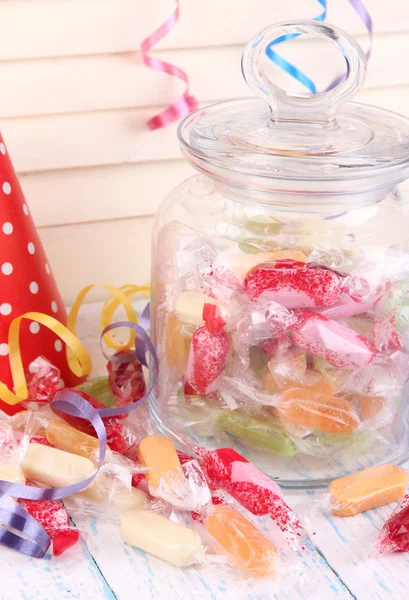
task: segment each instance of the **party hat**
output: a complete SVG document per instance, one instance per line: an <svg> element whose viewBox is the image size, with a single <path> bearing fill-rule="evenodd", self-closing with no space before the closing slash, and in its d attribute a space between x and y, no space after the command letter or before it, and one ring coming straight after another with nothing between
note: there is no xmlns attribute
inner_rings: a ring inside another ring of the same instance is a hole
<svg viewBox="0 0 409 600"><path fill-rule="evenodd" d="M10 324L14 318L30 311L46 313L66 325L66 311L28 207L3 140L0 133L0 380L12 391L13 385L9 362L8 332ZM52 331L36 322L23 319L20 328L20 342L21 354L25 370L29 369L30 363L39 356L43 356L60 369L62 379L66 386L74 386L80 381L69 369L66 358L64 344ZM12 414L22 409L21 403L12 406L0 401L0 409Z"/></svg>

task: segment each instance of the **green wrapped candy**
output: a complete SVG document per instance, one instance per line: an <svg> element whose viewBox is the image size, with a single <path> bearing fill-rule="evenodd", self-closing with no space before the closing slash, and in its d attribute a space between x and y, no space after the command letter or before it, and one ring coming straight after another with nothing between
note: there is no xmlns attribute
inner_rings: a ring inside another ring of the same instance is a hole
<svg viewBox="0 0 409 600"><path fill-rule="evenodd" d="M219 415L216 424L219 429L238 438L249 442L260 448L281 456L293 456L297 451L297 447L293 441L283 428L264 419L253 417L236 410L225 411Z"/></svg>
<svg viewBox="0 0 409 600"><path fill-rule="evenodd" d="M75 389L86 393L98 400L108 408L115 406L116 400L110 389L108 377L104 376L100 376L89 380L75 387Z"/></svg>

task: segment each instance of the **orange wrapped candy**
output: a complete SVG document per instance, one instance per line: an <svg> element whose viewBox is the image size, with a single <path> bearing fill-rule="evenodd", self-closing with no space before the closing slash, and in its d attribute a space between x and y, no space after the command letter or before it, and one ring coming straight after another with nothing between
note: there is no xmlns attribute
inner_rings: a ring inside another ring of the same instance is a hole
<svg viewBox="0 0 409 600"><path fill-rule="evenodd" d="M207 530L227 552L232 558L238 568L259 577L269 576L274 570L278 552L275 546L248 520L240 513L231 507L224 504L219 504L212 507L209 517L205 520L205 526Z"/></svg>
<svg viewBox="0 0 409 600"><path fill-rule="evenodd" d="M368 469L334 480L329 487L329 491L334 514L341 516L350 516L400 500L403 496L408 482L408 474L402 469L392 464L387 464Z"/></svg>
<svg viewBox="0 0 409 600"><path fill-rule="evenodd" d="M328 433L339 434L346 434L354 432L358 428L360 421L358 415L352 403L344 399L339 398L326 392L321 392L316 389L301 386L284 390L280 395L280 399L277 408L280 418L294 424L320 430Z"/></svg>
<svg viewBox="0 0 409 600"><path fill-rule="evenodd" d="M150 488L155 490L160 486L161 480L172 486L176 486L181 483L185 479L182 467L176 451L171 441L163 436L157 435L152 435L145 438L140 442L139 449L139 459L141 464L149 468L146 476Z"/></svg>

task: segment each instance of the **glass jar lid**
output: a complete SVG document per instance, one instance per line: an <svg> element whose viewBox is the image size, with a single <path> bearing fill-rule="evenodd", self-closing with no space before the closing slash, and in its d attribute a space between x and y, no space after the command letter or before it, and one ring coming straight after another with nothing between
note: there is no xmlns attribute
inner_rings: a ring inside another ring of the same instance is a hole
<svg viewBox="0 0 409 600"><path fill-rule="evenodd" d="M270 26L258 33L245 49L242 60L243 75L248 85L260 98L219 103L196 111L183 120L179 128L179 138L183 152L193 166L209 175L244 186L305 191L305 182L315 183L319 190L327 192L351 191L358 181L365 180L365 187L382 186L392 187L409 176L409 120L397 114L369 105L347 102L364 82L366 71L366 60L362 49L348 34L337 28L312 21L294 21ZM291 95L273 83L271 72L266 67L266 48L283 35L308 34L323 38L337 45L346 62L346 76L337 86L328 91L310 96Z"/></svg>

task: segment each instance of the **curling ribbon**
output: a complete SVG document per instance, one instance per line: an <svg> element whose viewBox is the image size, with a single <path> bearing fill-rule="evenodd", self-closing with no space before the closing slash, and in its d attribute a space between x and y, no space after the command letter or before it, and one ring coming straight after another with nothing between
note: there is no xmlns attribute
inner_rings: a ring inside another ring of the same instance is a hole
<svg viewBox="0 0 409 600"><path fill-rule="evenodd" d="M105 427L101 417L119 416L129 413L138 405L149 397L156 382L158 371L158 359L152 343L145 330L139 325L133 322L125 321L111 324L101 332L101 343L107 331L121 327L130 327L135 333L134 351L131 355L132 360L136 358L147 368L146 353L150 355L149 383L148 390L144 396L132 404L124 407L115 407L108 409L95 409L75 391L65 390L57 392L53 401L53 406L59 411L68 415L87 419L94 427L99 443L99 457L97 469L90 477L78 483L69 486L54 488L38 488L0 480L0 544L32 557L43 558L50 545L50 539L42 526L20 505L13 498L36 500L58 500L71 495L77 493L92 483L103 463L105 458L107 441ZM147 326L149 322L149 304L141 315L141 323ZM107 357L112 361L120 357Z"/></svg>
<svg viewBox="0 0 409 600"><path fill-rule="evenodd" d="M37 312L28 312L16 318L11 322L8 334L9 356L11 371L15 393L9 390L6 385L0 382L0 399L10 405L15 405L28 398L28 391L20 349L20 324L23 319L27 319L39 323L54 332L67 345L67 354L68 364L73 373L79 377L86 375L91 371L92 365L88 352L82 344L72 332L55 318L45 314Z"/></svg>
<svg viewBox="0 0 409 600"><path fill-rule="evenodd" d="M300 34L287 34L282 36L281 36L272 42L266 49L266 55L279 67L307 88L314 95L317 91L314 82L303 72L278 54L273 48L275 46L285 41L299 37ZM325 20L326 16L327 3L326 0L317 0L323 9L323 11L316 17L312 20L321 22Z"/></svg>
<svg viewBox="0 0 409 600"><path fill-rule="evenodd" d="M317 94L317 89L315 84L306 74L291 63L279 55L272 47L276 45L288 40L298 37L301 34L287 34L276 39L266 48L266 55L279 67L303 85L313 94ZM373 35L373 25L371 17L362 0L348 0L351 5L365 26L369 36L369 47L365 55L368 61L371 54ZM324 10L316 17L312 20L323 22L326 18L327 4L327 0L317 0ZM345 78L345 74L341 74L327 87L325 91L329 91L335 87Z"/></svg>
<svg viewBox="0 0 409 600"><path fill-rule="evenodd" d="M197 109L198 105L196 98L189 94L189 81L186 73L178 67L160 59L148 55L149 50L153 47L171 31L178 21L180 14L180 5L179 0L176 0L176 8L172 15L157 29L150 35L142 41L141 46L142 55L144 64L153 69L158 71L167 73L180 79L186 84L186 89L182 96L175 102L159 113L147 121L147 125L150 130L159 129Z"/></svg>
<svg viewBox="0 0 409 600"><path fill-rule="evenodd" d="M0 399L10 405L15 405L28 398L28 391L20 348L20 325L23 318L40 323L52 331L66 344L67 362L72 372L79 377L89 374L92 368L92 364L88 352L76 336L76 327L79 311L88 293L97 285L111 293L102 308L100 320L101 329L104 330L104 342L111 348L124 350L130 348L133 342L133 336L131 331L127 343L118 346L107 334L111 329L106 328L111 322L114 314L119 305L123 306L129 322L137 323L138 319L129 297L138 293L147 295L150 289L149 285L139 286L128 284L118 289L108 284L92 284L82 289L76 298L69 314L66 327L53 317L39 312L32 312L26 313L14 319L10 325L8 337L10 368L13 381L14 393L7 388L4 384L0 381Z"/></svg>

